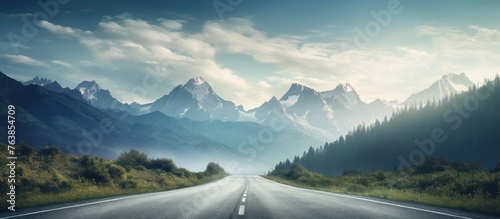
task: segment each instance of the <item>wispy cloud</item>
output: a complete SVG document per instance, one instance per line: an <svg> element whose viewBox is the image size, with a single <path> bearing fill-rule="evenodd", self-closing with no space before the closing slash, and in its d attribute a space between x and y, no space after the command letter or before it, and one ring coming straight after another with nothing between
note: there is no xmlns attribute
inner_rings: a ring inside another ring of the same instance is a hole
<svg viewBox="0 0 500 219"><path fill-rule="evenodd" d="M27 56L23 55L4 54L0 54L0 58L4 58L12 62L20 64L35 66L38 66L47 67L48 65L44 63Z"/></svg>
<svg viewBox="0 0 500 219"><path fill-rule="evenodd" d="M74 38L91 51L94 57L93 63L100 66L99 71L107 71L111 78L112 72L128 72L136 76L120 77L109 80L109 84L103 84L102 87L110 87L119 84L123 85L117 93L118 98L129 101L150 101L163 95L168 92L164 90L155 90L150 92L146 100L142 96L133 93L125 87L137 82L137 77L147 74L152 74L156 77L162 79L166 87L172 87L178 84L185 83L190 77L202 76L212 84L215 89L221 91L221 96L227 99L240 99L250 87L246 81L231 70L218 65L215 60L216 49L212 46L195 35L187 34L181 31L185 21L177 20L158 19L155 23L133 18L129 15L122 15L115 17L108 17L98 23L99 29L82 35L82 30L70 27L66 27L45 21L42 27L55 34L61 34ZM160 71L148 72L147 69L152 67L152 64L167 67ZM134 69L140 70L132 72L126 64L134 62ZM228 89L233 92L223 92L222 89ZM97 70L92 67L92 71ZM117 83L119 81L124 83Z"/></svg>
<svg viewBox="0 0 500 219"><path fill-rule="evenodd" d="M407 96L424 88L443 74L454 72L465 72L474 80L484 77L486 71L494 75L498 70L500 35L498 30L472 25L461 28L422 25L412 28L418 44L410 43L394 44L389 47L376 45L364 48L345 48L345 39L336 38L330 42L318 41L311 35L273 35L258 29L252 20L240 18L206 21L198 32L184 30L187 20L161 18L151 21L142 20L125 13L115 17L107 16L97 24L97 29L89 31L59 25L45 21L40 23L42 28L57 35L73 38L88 49L94 55L89 62L94 65L80 65L85 73L102 71L112 77L124 72L137 75L134 77L116 77L103 87L121 86L117 94L120 99L136 101L146 101L126 88L147 72L146 69L154 65L167 66L153 73L156 77L164 79L162 86L168 87L183 83L190 77L204 76L224 98L243 104L248 108L256 106L274 95L280 95L293 83L301 83L319 90L331 90L338 84L347 82L354 86L363 99L368 101L379 98L404 100ZM233 69L221 66L216 59L216 54L241 54L251 57L255 62L270 65L276 70L272 74L254 81L249 81L247 76L240 74ZM168 91L163 90L151 91L150 98L155 99ZM324 34L319 30L311 33ZM329 29L342 29L334 26ZM67 66L61 63L52 63Z"/></svg>
<svg viewBox="0 0 500 219"><path fill-rule="evenodd" d="M66 62L62 60L51 60L50 63L56 64L61 66L68 67L72 67L72 66L71 64Z"/></svg>
<svg viewBox="0 0 500 219"><path fill-rule="evenodd" d="M81 37L84 36L90 35L93 33L90 31L86 31L75 28L67 27L50 23L49 21L43 20L41 21L40 21L38 25L43 28L55 34L57 34L63 36Z"/></svg>

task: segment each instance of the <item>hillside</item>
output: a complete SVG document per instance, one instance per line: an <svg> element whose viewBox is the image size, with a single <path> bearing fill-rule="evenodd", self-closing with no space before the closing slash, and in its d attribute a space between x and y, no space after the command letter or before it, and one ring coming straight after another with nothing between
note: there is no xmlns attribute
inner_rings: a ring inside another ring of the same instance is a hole
<svg viewBox="0 0 500 219"><path fill-rule="evenodd" d="M16 138L18 142L23 141L38 149L46 145L56 144L65 152L81 155L85 154L109 158L115 158L123 151L134 148L148 153L171 157L178 162L182 162L188 158L198 158L199 162L185 162L181 164L193 168L202 169L205 162L213 161L221 161L230 156L238 156L235 151L220 143L201 136L188 133L179 133L171 129L141 124L130 124L107 114L89 104L73 98L69 95L48 90L40 86L31 84L26 86L0 72L0 108L6 109L8 104L16 107ZM1 109L0 116L5 117L7 112ZM2 126L2 131L6 131L7 126ZM208 161L207 153L213 156Z"/></svg>
<svg viewBox="0 0 500 219"><path fill-rule="evenodd" d="M200 184L212 180L221 178L226 175L225 170L215 163L209 163L203 172L192 172L184 168L177 167L172 160L164 158L151 159L145 154L134 150L123 152L117 160L104 159L86 155L82 156L71 155L63 152L56 146L46 147L36 151L24 142L16 146L17 157L16 166L16 209L25 207L68 202L79 200L127 194L170 190ZM9 166L3 165L0 168L2 175L0 179L0 192L5 194L8 187L7 179ZM8 202L3 201L0 208L6 211ZM1 162L8 163L5 157L0 157Z"/></svg>
<svg viewBox="0 0 500 219"><path fill-rule="evenodd" d="M318 148L309 148L301 157L296 156L291 160L287 160L277 165L275 169L288 168L293 163L299 164L312 171L329 175L339 175L346 170L370 171L380 169L389 170L410 168L414 165L422 163L425 159L431 156L437 156L452 160L472 162L478 162L484 169L490 169L499 161L498 154L500 154L500 140L497 133L500 128L500 79L497 75L494 81L487 81L484 86L478 88L474 87L467 92L420 106L407 107L395 113L391 119L387 119L368 126L359 126L346 136Z"/></svg>

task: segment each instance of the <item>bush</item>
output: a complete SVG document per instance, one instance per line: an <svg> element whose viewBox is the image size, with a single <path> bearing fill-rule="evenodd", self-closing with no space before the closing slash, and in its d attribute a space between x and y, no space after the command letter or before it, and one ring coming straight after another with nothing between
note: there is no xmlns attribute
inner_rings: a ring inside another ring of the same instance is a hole
<svg viewBox="0 0 500 219"><path fill-rule="evenodd" d="M452 165L453 169L454 169L459 172L481 172L482 170L481 164L477 162L454 162Z"/></svg>
<svg viewBox="0 0 500 219"><path fill-rule="evenodd" d="M435 157L431 157L427 159L420 165L416 166L415 170L415 174L424 174L437 172L441 172L451 168L451 163L447 160L443 158Z"/></svg>
<svg viewBox="0 0 500 219"><path fill-rule="evenodd" d="M100 183L103 184L108 183L111 179L111 177L108 168L100 161L96 158L85 155L85 156L82 157L81 166L82 164L83 169L81 173L83 177L87 179L92 180L96 183Z"/></svg>
<svg viewBox="0 0 500 219"><path fill-rule="evenodd" d="M56 183L54 182L45 182L38 185L39 189L40 187L40 192L47 194L48 193L56 193L60 191L60 189Z"/></svg>
<svg viewBox="0 0 500 219"><path fill-rule="evenodd" d="M173 172L176 168L176 167L174 163L171 159L162 158L158 159L155 159L150 161L149 169L160 169L167 172Z"/></svg>
<svg viewBox="0 0 500 219"><path fill-rule="evenodd" d="M225 171L224 169L217 164L212 162L210 162L207 166L205 172L208 175L213 175L219 173L224 173Z"/></svg>
<svg viewBox="0 0 500 219"><path fill-rule="evenodd" d="M126 172L124 168L118 165L114 164L111 164L107 166L108 168L108 172L111 178L116 179L121 179L125 173Z"/></svg>
<svg viewBox="0 0 500 219"><path fill-rule="evenodd" d="M352 185L350 185L347 189L347 191L351 192L360 193L358 192L363 192L367 190L367 187L362 185L354 184Z"/></svg>
<svg viewBox="0 0 500 219"><path fill-rule="evenodd" d="M173 174L179 177L190 178L194 176L195 175L188 170L184 168L178 168L173 171Z"/></svg>
<svg viewBox="0 0 500 219"><path fill-rule="evenodd" d="M133 189L137 187L137 183L134 181L130 180L126 180L119 183L119 184L122 189Z"/></svg>
<svg viewBox="0 0 500 219"><path fill-rule="evenodd" d="M355 170L349 169L347 169L343 171L342 176L357 175L361 175L362 173L362 172Z"/></svg>
<svg viewBox="0 0 500 219"><path fill-rule="evenodd" d="M494 168L489 172L493 173L500 172L500 162L498 162L495 167L496 168Z"/></svg>
<svg viewBox="0 0 500 219"><path fill-rule="evenodd" d="M288 172L284 174L285 178L294 180L297 179L308 172L304 167L298 164L294 163L291 167L289 171Z"/></svg>
<svg viewBox="0 0 500 219"><path fill-rule="evenodd" d="M43 156L50 156L52 157L59 154L61 151L62 150L58 147L53 145L54 146L47 146L41 149L40 150L38 153Z"/></svg>
<svg viewBox="0 0 500 219"><path fill-rule="evenodd" d="M149 162L146 154L133 149L132 149L128 152L122 152L118 159L117 159L116 163L126 168L133 168L140 165L144 166L148 166Z"/></svg>
<svg viewBox="0 0 500 219"><path fill-rule="evenodd" d="M144 171L148 169L144 166L142 165L138 165L140 166L136 166L133 168L139 171Z"/></svg>
<svg viewBox="0 0 500 219"><path fill-rule="evenodd" d="M60 183L60 188L63 190L69 190L73 188L73 184L71 182L64 180Z"/></svg>
<svg viewBox="0 0 500 219"><path fill-rule="evenodd" d="M34 153L35 151L35 149L31 146L23 142L16 148L17 154L19 156L28 156Z"/></svg>

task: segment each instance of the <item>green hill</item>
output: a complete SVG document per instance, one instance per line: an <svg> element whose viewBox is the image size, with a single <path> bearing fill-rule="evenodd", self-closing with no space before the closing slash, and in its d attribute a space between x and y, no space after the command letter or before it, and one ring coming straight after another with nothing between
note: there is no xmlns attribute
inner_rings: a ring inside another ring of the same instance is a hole
<svg viewBox="0 0 500 219"><path fill-rule="evenodd" d="M1 176L0 181L0 192L6 195L9 185L16 185L16 209L33 206L68 202L86 199L105 197L128 194L162 191L197 185L212 180L223 178L227 173L217 164L210 162L204 172L192 172L186 169L177 167L172 160L164 158L150 159L146 154L133 150L123 152L117 160L105 159L86 155L82 156L71 155L63 152L56 146L45 147L37 151L27 144L22 143L16 146L17 157L16 164L16 180L15 184L8 184L9 167L5 164L0 167ZM8 203L4 201L0 207L2 211L7 209ZM4 164L9 162L3 155L0 160ZM7 149L6 145L0 146Z"/></svg>

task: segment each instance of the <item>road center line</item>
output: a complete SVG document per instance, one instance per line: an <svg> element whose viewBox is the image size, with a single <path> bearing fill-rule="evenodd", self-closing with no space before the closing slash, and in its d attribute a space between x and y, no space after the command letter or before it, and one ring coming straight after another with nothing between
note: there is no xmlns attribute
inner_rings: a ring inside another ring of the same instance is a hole
<svg viewBox="0 0 500 219"><path fill-rule="evenodd" d="M246 202L246 198L242 198L242 202Z"/></svg>
<svg viewBox="0 0 500 219"><path fill-rule="evenodd" d="M244 215L245 209L245 205L240 205L238 213L238 215Z"/></svg>

